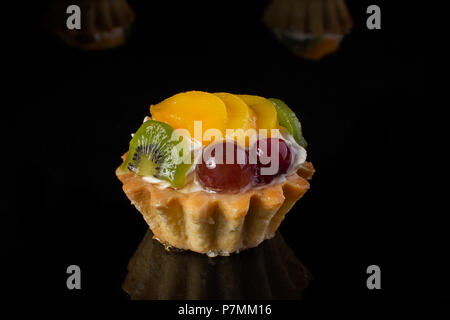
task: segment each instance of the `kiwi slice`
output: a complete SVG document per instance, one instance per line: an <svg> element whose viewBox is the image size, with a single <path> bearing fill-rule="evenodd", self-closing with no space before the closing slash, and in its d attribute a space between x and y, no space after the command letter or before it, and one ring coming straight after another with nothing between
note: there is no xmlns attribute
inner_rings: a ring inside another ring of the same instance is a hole
<svg viewBox="0 0 450 320"><path fill-rule="evenodd" d="M189 148L185 139L179 139L179 136L173 135L174 129L169 125L165 123L153 120L149 120L144 122L135 134L130 142L128 155L122 166L122 170L129 170L140 176L151 176L168 182L176 188L182 187L185 183L186 173L193 162L186 163L183 152L188 152ZM192 161L192 156L189 151L189 156Z"/></svg>
<svg viewBox="0 0 450 320"><path fill-rule="evenodd" d="M305 148L307 147L307 143L303 136L301 123L293 111L280 99L270 98L269 100L273 103L277 111L277 115L278 121L280 126L284 127L294 138L298 144Z"/></svg>

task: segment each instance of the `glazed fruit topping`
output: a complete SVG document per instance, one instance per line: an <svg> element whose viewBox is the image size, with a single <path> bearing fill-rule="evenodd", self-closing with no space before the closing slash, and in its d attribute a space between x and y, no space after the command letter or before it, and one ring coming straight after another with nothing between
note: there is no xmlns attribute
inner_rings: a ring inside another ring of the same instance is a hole
<svg viewBox="0 0 450 320"><path fill-rule="evenodd" d="M131 171L140 176L150 176L167 181L173 186L178 188L183 186L186 178L186 173L191 165L181 157L181 153L187 149L183 142L171 140L174 129L166 123L152 120L145 121L135 134L130 142L128 155L121 168Z"/></svg>
<svg viewBox="0 0 450 320"><path fill-rule="evenodd" d="M216 143L205 148L203 152L202 162L196 166L196 177L201 186L208 190L219 192L237 192L242 191L252 185L261 185L270 183L277 177L287 172L292 162L292 153L288 145L284 140L277 138L267 138L258 141L248 150L241 147L235 143L230 142Z"/></svg>
<svg viewBox="0 0 450 320"><path fill-rule="evenodd" d="M279 125L285 128L294 138L298 144L305 148L307 147L307 143L303 136L302 131L302 127L300 122L295 113L280 99L271 98L269 99L276 108Z"/></svg>
<svg viewBox="0 0 450 320"><path fill-rule="evenodd" d="M219 192L239 192L252 185L261 185L271 183L275 178L287 173L296 154L293 154L297 144L305 148L307 144L303 136L301 123L293 111L280 99L267 99L259 96L224 93L210 93L198 91L189 91L174 95L157 104L150 107L152 118L144 123L131 141L128 155L122 167L141 176L150 176L170 182L176 188L183 187L190 172L190 163L179 162L183 150L192 150L185 143L181 144L171 139L172 133L182 132L183 137L187 134L186 140L196 145L195 154L199 144L203 154L202 161L196 165L195 172L196 181L206 189ZM295 139L294 145L280 138L279 129Z"/></svg>
<svg viewBox="0 0 450 320"><path fill-rule="evenodd" d="M225 132L227 117L227 109L225 104L220 98L213 94L199 91L189 91L174 95L157 104L150 107L152 119L164 122L170 125L175 129L184 129L188 130L192 138L202 141L203 145L208 145L211 141L203 141L202 136L199 138L195 136L195 121L201 121L203 131L210 129L217 130L221 132Z"/></svg>
<svg viewBox="0 0 450 320"><path fill-rule="evenodd" d="M265 139L259 140L250 148L250 157L256 156L256 162L254 174L254 182L258 185L271 183L270 182L275 178L287 172L292 162L292 155L290 149L284 140L277 138L269 138ZM277 152L278 158L276 155Z"/></svg>
<svg viewBox="0 0 450 320"><path fill-rule="evenodd" d="M201 163L196 166L196 173L197 181L206 189L218 192L238 192L246 189L252 182L254 170L254 165L248 163L248 151L235 143L230 142L214 143L204 149Z"/></svg>
<svg viewBox="0 0 450 320"><path fill-rule="evenodd" d="M267 99L259 96L249 95L236 95L240 98L253 110L256 115L256 125L258 129L264 129L268 130L267 135L270 136L270 129L278 129L278 125L277 112L275 107L273 103Z"/></svg>

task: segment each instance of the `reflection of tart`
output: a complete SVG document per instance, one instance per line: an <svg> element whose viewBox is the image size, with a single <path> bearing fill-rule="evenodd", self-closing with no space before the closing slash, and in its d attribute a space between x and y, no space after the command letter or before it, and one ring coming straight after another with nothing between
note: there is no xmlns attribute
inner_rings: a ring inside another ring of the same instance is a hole
<svg viewBox="0 0 450 320"><path fill-rule="evenodd" d="M264 17L265 23L272 29L279 39L297 55L306 59L317 60L337 50L344 35L349 33L353 25L352 19L350 15L344 0L273 0L265 12Z"/></svg>
<svg viewBox="0 0 450 320"><path fill-rule="evenodd" d="M309 187L308 180L314 172L312 165L306 161L306 142L303 137L300 123L291 109L280 100L246 95L236 95L225 93L210 94L205 92L191 91L173 96L156 105L151 106L152 119L147 117L131 141L128 153L123 157L124 162L115 172L123 184L123 189L129 199L142 214L157 239L164 244L207 254L211 256L228 254L258 245L264 240L272 237L287 213L298 199L302 197ZM199 134L196 121L201 121L203 134ZM208 139L208 129L215 133L214 139Z"/></svg>
<svg viewBox="0 0 450 320"><path fill-rule="evenodd" d="M179 252L167 251L153 239L151 231L147 233L129 262L127 275L122 286L132 300L175 299L302 299L302 293L309 284L312 277L309 271L296 257L278 231L274 238L266 241L257 248L229 257L218 257L214 259L189 251Z"/></svg>

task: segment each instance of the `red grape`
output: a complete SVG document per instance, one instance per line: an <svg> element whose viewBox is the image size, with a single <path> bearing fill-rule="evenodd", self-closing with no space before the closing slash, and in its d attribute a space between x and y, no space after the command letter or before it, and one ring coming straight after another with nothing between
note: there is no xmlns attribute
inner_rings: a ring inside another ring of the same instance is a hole
<svg viewBox="0 0 450 320"><path fill-rule="evenodd" d="M196 173L197 181L206 189L219 192L238 192L246 188L252 181L254 169L254 165L249 164L248 157L248 151L234 143L228 142L224 142L211 145L205 148L203 153L202 162L196 166Z"/></svg>
<svg viewBox="0 0 450 320"><path fill-rule="evenodd" d="M252 157L256 155L255 178L255 184L268 184L276 177L287 172L291 163L291 152L285 141L277 138L266 138L268 139L259 140L253 145L250 151ZM276 155L272 156L272 147L275 147L274 152L278 152L278 158ZM275 162L271 161L275 159Z"/></svg>

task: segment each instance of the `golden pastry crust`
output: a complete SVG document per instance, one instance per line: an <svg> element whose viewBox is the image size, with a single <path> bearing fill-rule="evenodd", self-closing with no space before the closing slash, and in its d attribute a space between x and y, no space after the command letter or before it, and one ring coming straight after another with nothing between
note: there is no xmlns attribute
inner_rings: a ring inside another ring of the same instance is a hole
<svg viewBox="0 0 450 320"><path fill-rule="evenodd" d="M287 213L309 188L309 184L307 180L295 173L287 177L284 182L236 194L216 193L210 193L203 191L184 193L171 188L161 189L130 172L119 167L116 171L116 175L123 184L123 190L134 206L140 211L153 233L155 238L164 244L213 256L218 255L225 255L248 248L255 247L265 240L273 236Z"/></svg>

